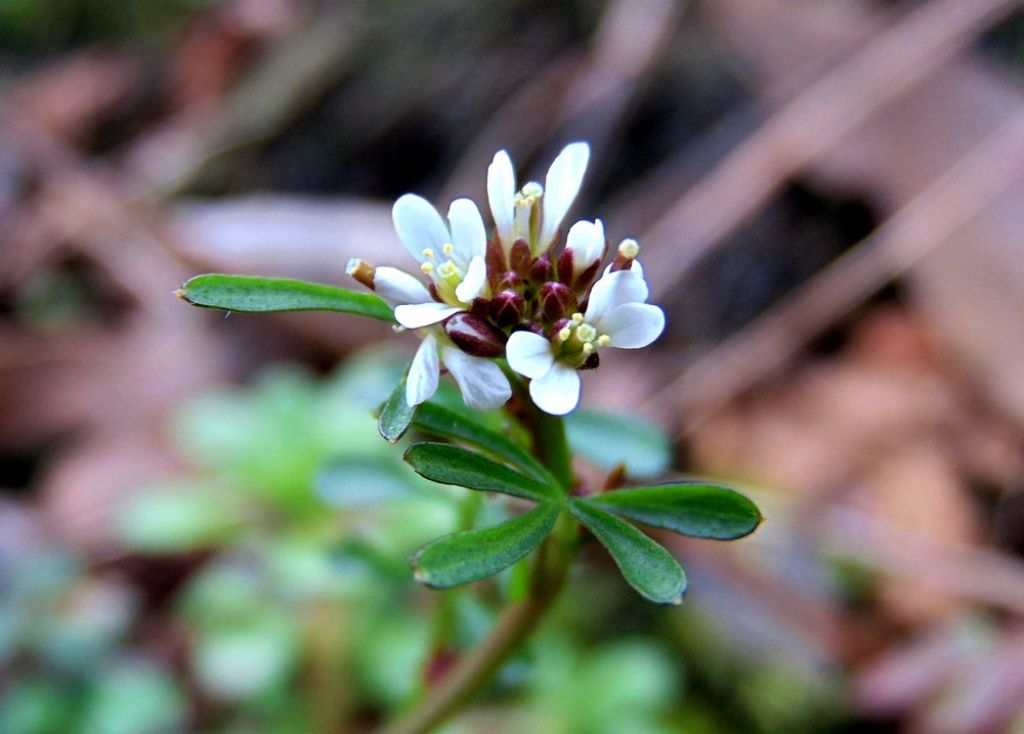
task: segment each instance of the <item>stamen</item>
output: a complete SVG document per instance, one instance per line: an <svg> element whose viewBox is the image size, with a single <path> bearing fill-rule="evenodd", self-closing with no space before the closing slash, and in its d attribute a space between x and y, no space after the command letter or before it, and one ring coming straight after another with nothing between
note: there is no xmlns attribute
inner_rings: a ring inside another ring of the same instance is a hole
<svg viewBox="0 0 1024 734"><path fill-rule="evenodd" d="M639 253L640 248L638 243L635 239L627 238L621 242L618 248L618 253L628 259L636 259Z"/></svg>
<svg viewBox="0 0 1024 734"><path fill-rule="evenodd" d="M587 342L583 344L581 352L586 356L588 356L594 352L595 348L592 343Z"/></svg>
<svg viewBox="0 0 1024 734"><path fill-rule="evenodd" d="M521 190L521 196L530 199L537 199L543 195L543 187L538 182L532 181L524 185Z"/></svg>
<svg viewBox="0 0 1024 734"><path fill-rule="evenodd" d="M572 314L571 319L573 323L578 325L583 322L583 314L577 312Z"/></svg>
<svg viewBox="0 0 1024 734"><path fill-rule="evenodd" d="M579 340L585 343L586 345L593 341L597 336L597 331L593 326L583 323L576 328L576 335Z"/></svg>
<svg viewBox="0 0 1024 734"><path fill-rule="evenodd" d="M431 274L435 266L431 263L427 262L421 264L421 271L426 274Z"/></svg>
<svg viewBox="0 0 1024 734"><path fill-rule="evenodd" d="M560 342L566 342L570 337L572 333L570 327L565 327L558 332L557 337Z"/></svg>
<svg viewBox="0 0 1024 734"><path fill-rule="evenodd" d="M443 253L447 256L451 256L454 252L454 245L451 243L445 243L442 248Z"/></svg>
<svg viewBox="0 0 1024 734"><path fill-rule="evenodd" d="M422 256L427 259L432 259L435 257L435 253L433 249L429 248L424 248L422 251Z"/></svg>
<svg viewBox="0 0 1024 734"><path fill-rule="evenodd" d="M606 334L602 334L597 337L596 342L599 347L603 347L609 345L611 340L610 336Z"/></svg>

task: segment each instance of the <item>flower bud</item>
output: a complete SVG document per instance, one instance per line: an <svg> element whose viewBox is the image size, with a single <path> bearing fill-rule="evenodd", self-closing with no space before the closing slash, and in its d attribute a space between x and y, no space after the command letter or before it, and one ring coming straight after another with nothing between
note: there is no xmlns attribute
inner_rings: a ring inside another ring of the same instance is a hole
<svg viewBox="0 0 1024 734"><path fill-rule="evenodd" d="M375 290L375 268L368 262L359 258L351 258L346 267L346 273L352 277L357 281L371 290Z"/></svg>
<svg viewBox="0 0 1024 734"><path fill-rule="evenodd" d="M542 285L539 291L539 299L541 307L546 317L554 322L563 318L565 314L573 312L577 305L575 295L567 285L557 282L547 282Z"/></svg>
<svg viewBox="0 0 1024 734"><path fill-rule="evenodd" d="M564 330L569 330L575 324L568 318L560 318L552 326L550 337L552 341L557 342L565 341L566 340L559 335ZM567 339L568 331L565 336Z"/></svg>
<svg viewBox="0 0 1024 734"><path fill-rule="evenodd" d="M523 281L514 271L507 271L499 278L497 288L492 288L492 290L513 290L519 287Z"/></svg>
<svg viewBox="0 0 1024 734"><path fill-rule="evenodd" d="M596 369L599 365L600 361L598 352L593 352L588 356L578 368L580 370L587 370Z"/></svg>
<svg viewBox="0 0 1024 734"><path fill-rule="evenodd" d="M444 328L449 338L463 351L471 355L481 357L498 357L504 353L505 337L502 333L485 320L470 313L461 312L455 314L445 321Z"/></svg>
<svg viewBox="0 0 1024 734"><path fill-rule="evenodd" d="M490 300L489 305L491 319L500 327L505 328L519 323L524 315L526 305L523 296L512 290L506 290L499 293Z"/></svg>
<svg viewBox="0 0 1024 734"><path fill-rule="evenodd" d="M574 278L574 252L572 248L565 248L560 254L557 260L557 275L559 280L563 283L571 286Z"/></svg>
<svg viewBox="0 0 1024 734"><path fill-rule="evenodd" d="M572 287L578 292L584 292L589 289L596 277L600 269L601 260L596 260L586 269L578 274Z"/></svg>
<svg viewBox="0 0 1024 734"><path fill-rule="evenodd" d="M533 258L529 245L526 241L519 239L513 244L510 254L510 268L520 277L524 279L530 277L530 271Z"/></svg>
<svg viewBox="0 0 1024 734"><path fill-rule="evenodd" d="M504 252L499 244L492 240L488 240L485 252L485 259L486 269L488 276L488 282L493 292L498 289L502 273L506 272L508 269Z"/></svg>
<svg viewBox="0 0 1024 734"><path fill-rule="evenodd" d="M534 282L542 283L551 279L552 275L552 265L550 257L546 252L534 260L531 269L531 277Z"/></svg>

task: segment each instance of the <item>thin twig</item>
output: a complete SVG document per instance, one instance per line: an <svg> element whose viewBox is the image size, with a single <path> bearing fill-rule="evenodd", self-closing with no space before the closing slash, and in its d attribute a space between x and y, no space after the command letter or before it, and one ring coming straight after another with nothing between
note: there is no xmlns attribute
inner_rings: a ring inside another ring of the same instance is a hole
<svg viewBox="0 0 1024 734"><path fill-rule="evenodd" d="M649 409L670 404L685 413L689 429L763 376L784 364L807 342L942 243L1024 177L1024 115L1011 120L972 151L868 237L807 284L735 336L720 345L658 391L644 408Z"/></svg>

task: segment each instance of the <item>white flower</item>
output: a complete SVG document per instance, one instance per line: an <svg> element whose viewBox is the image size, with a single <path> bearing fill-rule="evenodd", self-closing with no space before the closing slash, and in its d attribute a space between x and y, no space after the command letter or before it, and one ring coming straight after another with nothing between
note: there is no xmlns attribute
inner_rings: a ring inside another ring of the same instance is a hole
<svg viewBox="0 0 1024 734"><path fill-rule="evenodd" d="M465 310L476 297L484 294L487 284L484 258L486 235L482 218L475 204L470 199L457 199L449 208L447 226L430 202L408 193L398 199L393 208L393 218L398 235L407 249L421 264L421 271L430 276L441 303L433 299L430 291L419 279L397 268L383 266L375 268L357 258L350 261L347 271L369 286L394 309L396 320L404 327L418 331L423 339L410 366L406 387L406 400L409 405L420 405L436 393L442 364L449 370L459 386L467 406L482 409L497 409L511 398L511 388L505 375L492 360L463 353L447 336L438 323L454 314Z"/></svg>
<svg viewBox="0 0 1024 734"><path fill-rule="evenodd" d="M515 241L521 239L530 244L532 254L537 255L550 245L579 191L589 158L589 146L581 141L567 145L550 165L543 188L539 183L529 182L517 193L513 165L506 151L498 151L488 169L487 186L489 204L496 226L496 233L506 255ZM540 216L534 216L534 212L539 206Z"/></svg>
<svg viewBox="0 0 1024 734"><path fill-rule="evenodd" d="M468 355L460 350L445 337L442 330L435 328L428 330L410 366L406 386L406 402L411 406L418 405L431 398L438 388L441 362L449 370L459 386L466 404L471 407L486 410L495 409L505 404L511 396L511 388L507 379L498 366L490 359Z"/></svg>
<svg viewBox="0 0 1024 734"><path fill-rule="evenodd" d="M531 379L529 390L533 400L543 411L556 415L563 415L573 410L579 402L580 379L579 370L602 347L634 349L648 346L662 333L665 323L664 313L656 306L644 303L649 293L640 268L605 273L592 289L585 313L575 313L551 340L530 331L519 331L512 334L506 346L507 363L515 371Z"/></svg>
<svg viewBox="0 0 1024 734"><path fill-rule="evenodd" d="M571 253L572 271L572 280L574 281L595 264L603 257L606 242L603 224L599 219L592 222L582 220L577 222L569 229L564 252Z"/></svg>
<svg viewBox="0 0 1024 734"><path fill-rule="evenodd" d="M395 319L405 327L414 329L437 323L466 308L485 291L487 284L485 260L486 233L481 215L475 204L470 199L457 199L450 205L447 225L432 205L421 197L406 193L394 203L392 214L396 230L405 247L420 263L421 270L431 278L440 302L434 300L426 288L415 289L409 284L416 279L395 268L378 268L375 280L376 288L383 298L385 291L395 295Z"/></svg>

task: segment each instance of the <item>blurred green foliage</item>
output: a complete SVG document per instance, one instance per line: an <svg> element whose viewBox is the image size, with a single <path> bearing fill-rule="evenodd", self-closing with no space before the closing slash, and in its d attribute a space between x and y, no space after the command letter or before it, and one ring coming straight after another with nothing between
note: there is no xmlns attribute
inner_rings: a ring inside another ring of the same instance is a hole
<svg viewBox="0 0 1024 734"><path fill-rule="evenodd" d="M120 0L114 3L107 0L3 0L0 4L0 49L33 54L47 53L73 45L114 41L156 51L155 45L169 39L191 12L215 4L215 0Z"/></svg>
<svg viewBox="0 0 1024 734"><path fill-rule="evenodd" d="M214 390L184 404L169 427L171 440L192 469L135 493L117 512L116 532L127 567L104 568L73 552L34 547L0 552L0 731L12 734L125 734L157 732L335 731L346 722L365 728L408 704L423 691L424 664L436 655L473 644L486 633L507 596L516 594L523 570L514 567L487 582L438 594L415 585L408 560L421 544L459 528L498 523L509 516L503 502L421 480L400 458L402 451L380 439L373 413L400 375L401 361L384 352L354 359L325 379L291 367L269 369L247 387ZM573 583L541 633L505 670L481 703L444 729L451 733L480 731L480 711L500 710L495 733L527 731L568 734L759 731L805 731L820 698L807 681L771 667L749 665L726 641L709 633L699 612L654 611L631 593L610 565ZM663 437L642 429L635 438L650 447L638 475L668 464L671 457ZM584 415L575 431L615 445L614 427ZM640 638L622 628L621 620L633 618L632 629L661 630L658 637ZM477 418L501 430L501 416L481 414ZM457 392L445 387L438 402L458 401ZM727 671L720 688L709 684L715 670ZM700 660L702 669L688 669L683 660Z"/></svg>

